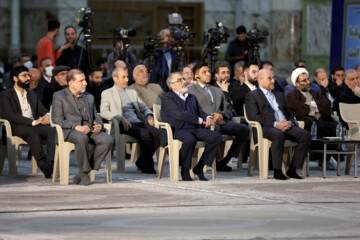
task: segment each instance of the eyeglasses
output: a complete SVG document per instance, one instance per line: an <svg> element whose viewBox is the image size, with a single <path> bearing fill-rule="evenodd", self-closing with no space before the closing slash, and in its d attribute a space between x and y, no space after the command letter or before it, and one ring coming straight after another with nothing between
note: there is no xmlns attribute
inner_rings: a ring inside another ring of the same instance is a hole
<svg viewBox="0 0 360 240"><path fill-rule="evenodd" d="M306 82L310 82L310 78L305 79L297 82L301 83Z"/></svg>
<svg viewBox="0 0 360 240"><path fill-rule="evenodd" d="M20 74L19 76L26 78L27 77L31 78L31 75L29 74Z"/></svg>
<svg viewBox="0 0 360 240"><path fill-rule="evenodd" d="M178 78L176 81L170 82L173 83L179 83L183 81L184 81L186 80L182 78Z"/></svg>

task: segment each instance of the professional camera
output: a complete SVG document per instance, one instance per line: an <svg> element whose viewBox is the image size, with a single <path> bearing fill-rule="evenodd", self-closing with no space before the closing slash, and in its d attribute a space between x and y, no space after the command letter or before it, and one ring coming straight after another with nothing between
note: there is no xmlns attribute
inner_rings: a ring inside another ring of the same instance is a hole
<svg viewBox="0 0 360 240"><path fill-rule="evenodd" d="M155 51L157 49L161 49L161 44L162 46L161 39L156 35L152 36L148 36L146 37L146 41L144 43L144 50L149 51Z"/></svg>
<svg viewBox="0 0 360 240"><path fill-rule="evenodd" d="M195 33L191 33L188 26L184 24L183 25L183 20L181 15L177 13L173 13L168 15L168 20L167 18L168 23L168 27L170 30L171 43L169 44L180 42L178 43L184 44L188 44L190 38L194 38L195 37Z"/></svg>
<svg viewBox="0 0 360 240"><path fill-rule="evenodd" d="M78 17L77 22L79 26L85 29L91 29L91 20L90 20L93 13L92 14L91 8L79 8L81 9L77 12L79 13Z"/></svg>
<svg viewBox="0 0 360 240"><path fill-rule="evenodd" d="M229 42L228 41L228 37L230 37L230 34L228 28L227 28L224 26L223 26L222 22L216 22L216 26L217 27L208 29L208 30L204 35L204 41L203 41L205 45L203 51L204 51L207 49L218 49L220 48L220 44Z"/></svg>
<svg viewBox="0 0 360 240"><path fill-rule="evenodd" d="M114 30L114 36L117 36L123 38L133 37L136 36L136 30L134 29L125 29L120 27Z"/></svg>
<svg viewBox="0 0 360 240"><path fill-rule="evenodd" d="M247 38L249 42L249 44L253 44L264 43L265 39L265 37L269 35L269 32L265 31L261 31L257 29L251 29L247 34Z"/></svg>

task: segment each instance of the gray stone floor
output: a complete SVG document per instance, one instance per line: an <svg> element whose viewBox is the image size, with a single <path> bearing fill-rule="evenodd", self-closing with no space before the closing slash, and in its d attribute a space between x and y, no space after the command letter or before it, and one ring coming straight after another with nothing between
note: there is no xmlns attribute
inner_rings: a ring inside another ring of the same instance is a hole
<svg viewBox="0 0 360 240"><path fill-rule="evenodd" d="M256 171L251 178L247 176L247 164L243 164L243 170L235 170L236 162L232 163L234 171L230 173L218 173L217 180L206 182L195 181L191 182L169 182L168 165L165 166L164 178L158 179L153 175L145 175L140 173L133 164L127 161L125 174L116 173L116 162L113 158L113 184L106 184L105 172L102 168L97 174L95 183L86 187L74 185L63 186L44 178L42 174L31 175L30 161L20 159L18 169L19 177L8 177L7 162L0 178L0 239L181 239L360 239L360 180L353 177L353 168L350 176L344 176L344 163L342 163L341 176L336 176L336 171L328 171L328 178L322 178L322 171L315 161L310 163L310 177L303 180L276 181L271 177L267 180L260 180ZM70 175L74 175L77 171L76 163L72 155ZM208 172L206 176L210 178L212 173Z"/></svg>

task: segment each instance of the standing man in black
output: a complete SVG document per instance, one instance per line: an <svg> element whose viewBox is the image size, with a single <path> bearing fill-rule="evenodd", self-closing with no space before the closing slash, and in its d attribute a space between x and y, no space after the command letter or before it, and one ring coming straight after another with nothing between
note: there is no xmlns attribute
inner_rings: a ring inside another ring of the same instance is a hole
<svg viewBox="0 0 360 240"><path fill-rule="evenodd" d="M233 68L235 63L241 60L245 62L245 63L248 62L248 52L249 48L248 43L246 37L246 28L243 26L238 26L236 30L237 37L232 41L229 44L226 52L225 59L227 61L228 61L231 68L231 74L232 78L234 75L234 68Z"/></svg>
<svg viewBox="0 0 360 240"><path fill-rule="evenodd" d="M263 137L272 141L271 148L272 163L274 170L274 179L285 180L289 179L281 171L284 148L284 142L287 138L298 143L297 144L290 167L286 173L288 177L299 179L303 178L297 174L296 169L299 168L301 169L311 142L311 136L309 132L296 126L296 123L293 117L288 110L285 103L284 94L277 92L273 93L275 81L273 73L267 69L263 69L259 71L258 78L259 88L247 94L245 98L245 102L246 112L249 120L256 121L262 125Z"/></svg>
<svg viewBox="0 0 360 240"><path fill-rule="evenodd" d="M56 132L55 128L49 126L49 115L47 110L38 99L36 93L29 89L30 83L30 76L27 68L23 66L18 66L11 70L11 78L14 82L14 86L1 93L0 100L2 104L1 109L1 117L7 119L11 124L13 135L20 137L29 143L30 149L36 160L38 166L44 174L46 178L50 178L53 170L53 163L55 151L55 142ZM41 144L45 139L47 146L47 153L45 154Z"/></svg>
<svg viewBox="0 0 360 240"><path fill-rule="evenodd" d="M104 89L105 91L105 87L102 83L102 79L103 75L102 69L98 66L94 66L90 69L88 79L89 77L89 82L87 86L86 87L86 92L88 92L92 94L94 96L95 100L95 104L97 112L100 112L101 94Z"/></svg>
<svg viewBox="0 0 360 240"><path fill-rule="evenodd" d="M70 69L75 69L73 68L80 69L86 73L88 68L88 54L86 49L76 44L77 35L76 30L73 26L66 26L64 30L64 34L66 41L66 42L63 47L68 47L64 50L63 50L61 55L56 61L56 65L62 65L70 67Z"/></svg>

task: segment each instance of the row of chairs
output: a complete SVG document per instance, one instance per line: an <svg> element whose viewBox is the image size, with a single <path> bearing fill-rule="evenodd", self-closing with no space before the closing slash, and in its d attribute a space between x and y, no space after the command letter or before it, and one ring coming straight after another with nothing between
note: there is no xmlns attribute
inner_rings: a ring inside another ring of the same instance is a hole
<svg viewBox="0 0 360 240"><path fill-rule="evenodd" d="M173 138L172 131L169 124L161 121L160 113L161 105L154 105L154 114L155 126L160 129L166 129L168 138L168 145L164 147L160 147L158 157L158 179L162 176L166 153L169 155L170 181L178 181L179 169L179 149L181 148L182 142ZM262 137L262 129L260 123L247 119L246 112L244 108L245 118L251 128L256 128L258 142L255 144L252 136L250 136L250 158L248 170L248 174L250 177L256 165L256 151L258 154L259 163L258 163L260 179L268 179L268 167L269 149L271 145L271 141ZM63 132L59 125L51 123L56 129L58 136L58 142L55 155L54 164L53 183L57 180L58 171L60 170L60 184L67 185L69 176L69 160L70 152L75 150L74 144L64 141ZM112 119L109 124L105 124L105 128L108 134L114 131L117 163L117 168L118 172L124 172L125 168L125 154L126 144L132 144L131 162L135 161L135 153L139 154L140 150L138 140L126 134L120 134L119 123L116 119ZM9 173L12 177L17 175L17 168L18 152L19 146L28 144L23 139L12 135L10 123L6 120L0 118L0 124L5 127L7 141L7 145L1 145L0 160L0 174L3 168L5 157L9 159ZM340 103L340 111L343 118L349 126L352 139L360 139L359 133L360 121L360 104L346 104ZM193 166L195 166L198 159L204 151L205 143L201 141L198 141L193 157ZM231 144L233 136L222 135L223 143L222 149L220 157L227 152ZM106 158L105 166L108 184L112 182L111 159L111 152ZM284 163L288 158L288 154L292 147L296 146L296 142L286 141L285 146L288 150L284 151ZM35 174L37 170L37 166L34 157L32 157L32 173ZM216 161L212 167L212 177L216 180ZM308 160L307 165L303 167L303 176L308 175ZM93 170L90 175L92 181L96 178ZM241 166L240 159L237 166ZM283 164L283 171L285 171L285 164ZM304 127L301 121L300 126ZM351 166L351 162L347 165Z"/></svg>

